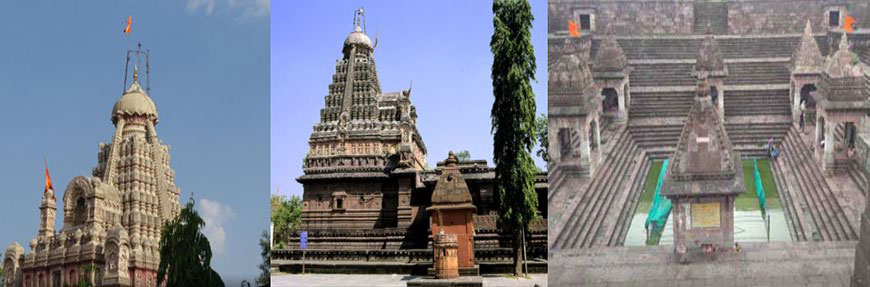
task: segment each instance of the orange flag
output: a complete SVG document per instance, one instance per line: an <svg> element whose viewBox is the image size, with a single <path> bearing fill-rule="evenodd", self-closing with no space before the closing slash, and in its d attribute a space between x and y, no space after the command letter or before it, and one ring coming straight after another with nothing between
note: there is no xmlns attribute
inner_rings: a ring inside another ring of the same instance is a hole
<svg viewBox="0 0 870 287"><path fill-rule="evenodd" d="M47 193L50 189L53 193L53 188L50 177L49 172L47 165L47 162L43 161L45 162L45 186L45 191L43 191ZM55 199L54 197L53 195L53 199Z"/></svg>
<svg viewBox="0 0 870 287"><path fill-rule="evenodd" d="M129 35L131 31L132 16L128 16L126 23L126 26L123 32L125 35L129 36Z"/></svg>
<svg viewBox="0 0 870 287"><path fill-rule="evenodd" d="M577 23L572 20L569 20L569 32L571 37L578 37L580 36L580 32Z"/></svg>
<svg viewBox="0 0 870 287"><path fill-rule="evenodd" d="M845 18L843 26L843 29L847 32L853 32L853 27L852 27L856 22L856 21L853 17L846 15Z"/></svg>

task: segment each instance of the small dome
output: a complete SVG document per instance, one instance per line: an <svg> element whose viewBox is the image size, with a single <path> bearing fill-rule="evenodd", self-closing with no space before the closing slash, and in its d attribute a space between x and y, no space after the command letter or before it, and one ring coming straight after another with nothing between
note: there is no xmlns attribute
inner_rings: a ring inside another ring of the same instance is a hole
<svg viewBox="0 0 870 287"><path fill-rule="evenodd" d="M593 70L602 72L617 71L622 71L627 65L627 59L624 53L613 34L610 34L601 42L593 62Z"/></svg>
<svg viewBox="0 0 870 287"><path fill-rule="evenodd" d="M705 71L709 72L716 71L720 71L726 69L724 58L717 40L713 36L708 34L702 41L698 56L697 55L695 70L698 71Z"/></svg>
<svg viewBox="0 0 870 287"><path fill-rule="evenodd" d="M355 45L360 45L364 46L368 48L373 48L372 43L370 39L366 34L361 31L360 27L357 27L355 31L351 32L344 42L344 46Z"/></svg>
<svg viewBox="0 0 870 287"><path fill-rule="evenodd" d="M831 56L827 60L824 71L832 78L857 77L863 76L863 70L857 57L850 49L850 44L844 31L838 47L839 49Z"/></svg>
<svg viewBox="0 0 870 287"><path fill-rule="evenodd" d="M156 121L158 115L156 106L152 99L144 92L134 76L134 81L130 87L114 105L111 117L113 123L117 123L119 116L138 115L143 115Z"/></svg>

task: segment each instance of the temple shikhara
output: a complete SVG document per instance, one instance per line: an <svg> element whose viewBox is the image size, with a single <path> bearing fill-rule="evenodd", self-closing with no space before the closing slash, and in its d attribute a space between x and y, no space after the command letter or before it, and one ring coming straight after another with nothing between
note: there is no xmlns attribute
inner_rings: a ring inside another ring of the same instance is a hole
<svg viewBox="0 0 870 287"><path fill-rule="evenodd" d="M563 286L666 286L675 285L798 286L818 284L829 286L868 286L870 282L870 222L866 211L870 186L870 10L870 2L850 0L674 1L614 0L548 0L549 193L547 197L551 232L548 241L551 273L568 275L550 278L550 284Z"/></svg>
<svg viewBox="0 0 870 287"><path fill-rule="evenodd" d="M336 61L332 81L325 90L324 104L309 140L309 148L302 175L296 180L303 185L301 231L308 231L308 247L305 251L306 272L349 273L407 273L426 274L434 271L433 242L442 230L449 233L442 237L456 242L442 246L459 246L451 254L458 255L454 271L464 275L490 272L511 266L510 259L512 240L500 236L496 221L498 202L494 169L484 160L457 159L454 155L436 155L438 159L448 158L434 164L434 168L427 165L427 148L417 124L419 119L411 88L395 92L383 92L374 56L378 43L366 34L364 13L361 8L355 15L353 25L340 50L342 55ZM533 223L528 238L529 269L546 270L546 173L539 173L535 185L539 198L539 219ZM289 240L287 248L274 250L272 254L273 265L286 272L301 272L302 252L298 233ZM452 191L442 182L450 182ZM438 195L442 193L450 193L446 198ZM461 181L461 187L451 185Z"/></svg>
<svg viewBox="0 0 870 287"><path fill-rule="evenodd" d="M59 198L48 182L41 197L34 193L34 204L41 198L39 209L40 226L34 238L30 240L28 252L16 241L6 249L3 264L5 287L75 286L83 275L96 286L156 286L156 274L160 260L159 246L162 224L180 213L179 198L180 189L175 185L175 173L170 165L169 147L161 142L157 133L158 114L156 105L148 95L147 76L148 53L140 49L128 52L128 69L132 66L132 77L127 88L115 103L109 118L116 128L110 143L100 143L97 161L91 177L79 176L72 179ZM60 230L54 230L58 204L57 199L62 200L63 224ZM139 64L143 58L146 62L146 86L140 84Z"/></svg>

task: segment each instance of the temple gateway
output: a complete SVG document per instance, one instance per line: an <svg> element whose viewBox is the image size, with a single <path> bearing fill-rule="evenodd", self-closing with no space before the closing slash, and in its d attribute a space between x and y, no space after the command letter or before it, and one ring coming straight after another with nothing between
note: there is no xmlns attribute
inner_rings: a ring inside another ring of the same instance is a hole
<svg viewBox="0 0 870 287"><path fill-rule="evenodd" d="M306 251L306 272L416 273L424 275L433 264L432 242L434 234L430 230L430 212L439 208L433 206L433 194L442 173L449 169L459 173L467 185L469 226L474 228L459 236L459 260L475 258L467 262L459 261L460 272L493 272L510 267L512 239L500 235L496 224L498 200L494 170L485 160L458 160L454 157L436 164L434 168L427 168L427 148L417 127L418 116L411 89L394 92L382 92L373 54L377 44L368 37L363 28L364 15L360 9L355 15L353 28L343 44L318 122L314 126L309 141L309 149L302 175L296 180L303 185L301 230L308 231L308 247ZM546 270L546 200L547 180L546 173L539 173L535 187L539 196L539 220L534 222L528 240L528 258L537 260L528 266L540 271ZM273 264L288 272L301 272L302 252L297 234L290 239L288 248L273 251ZM469 246L462 242L474 239Z"/></svg>
<svg viewBox="0 0 870 287"><path fill-rule="evenodd" d="M116 102L109 116L116 129L110 143L100 143L98 161L90 177L78 176L72 179L63 193L63 225L59 232L55 230L57 198L49 183L41 197L39 230L35 238L30 240L28 253L18 242L13 242L6 250L3 264L5 287L29 287L74 286L83 277L97 286L156 286L156 275L160 261L159 246L162 224L180 213L179 198L180 190L175 184L175 174L170 165L169 147L161 142L157 134L158 113L154 101L149 97L147 86L140 85L138 67L134 64L131 83ZM148 60L147 51L135 50L127 54L139 55Z"/></svg>

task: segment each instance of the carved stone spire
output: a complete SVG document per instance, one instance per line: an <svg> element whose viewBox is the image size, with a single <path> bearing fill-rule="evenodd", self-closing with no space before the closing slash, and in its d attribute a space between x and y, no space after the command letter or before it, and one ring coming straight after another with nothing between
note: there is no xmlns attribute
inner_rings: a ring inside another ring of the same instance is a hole
<svg viewBox="0 0 870 287"><path fill-rule="evenodd" d="M807 73L820 72L824 62L817 43L813 35L811 24L809 20L807 20L803 35L799 43L792 56L791 67L793 73Z"/></svg>

